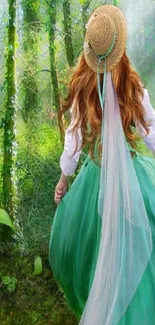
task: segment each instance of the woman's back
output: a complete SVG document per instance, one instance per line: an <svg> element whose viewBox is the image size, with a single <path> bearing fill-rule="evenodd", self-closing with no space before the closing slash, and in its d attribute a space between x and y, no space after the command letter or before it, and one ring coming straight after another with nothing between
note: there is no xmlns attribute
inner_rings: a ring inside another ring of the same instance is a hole
<svg viewBox="0 0 155 325"><path fill-rule="evenodd" d="M55 202L60 203L56 212L52 228L50 241L49 260L56 278L63 288L69 304L77 315L81 315L80 325L113 325L136 324L155 325L152 316L155 306L154 300L155 284L155 236L155 203L154 199L155 187L155 159L148 157L144 157L136 152L132 160L130 151L136 143L136 136L132 129L133 123L150 148L154 151L155 147L155 114L149 100L148 91L144 90L137 73L133 69L125 52L127 30L124 16L120 9L109 5L104 5L95 10L88 21L84 45L84 53L81 57L71 78L67 100L63 101L59 116L59 124L62 129L62 115L72 107L72 121L65 135L65 147L60 163L62 171L55 193ZM90 156L84 163L77 176L66 194L67 176L73 174L80 154L86 144L89 148ZM93 156L95 148L100 161L100 167L94 162Z"/></svg>

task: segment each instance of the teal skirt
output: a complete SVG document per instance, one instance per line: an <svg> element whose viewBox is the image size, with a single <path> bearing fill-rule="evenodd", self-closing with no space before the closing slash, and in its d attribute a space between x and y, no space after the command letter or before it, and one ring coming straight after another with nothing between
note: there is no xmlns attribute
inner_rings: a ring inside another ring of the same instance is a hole
<svg viewBox="0 0 155 325"><path fill-rule="evenodd" d="M100 167L88 156L81 169L66 195L62 199L60 204L58 205L52 226L49 247L49 260L55 279L64 290L65 296L69 305L79 318L82 313L86 303L93 280L99 250L101 223L101 219L98 213L98 197L100 181ZM125 313L117 325L155 325L155 159L150 157L143 156L136 152L133 158L133 162L139 182L152 231L153 247L151 258L144 273L140 283Z"/></svg>

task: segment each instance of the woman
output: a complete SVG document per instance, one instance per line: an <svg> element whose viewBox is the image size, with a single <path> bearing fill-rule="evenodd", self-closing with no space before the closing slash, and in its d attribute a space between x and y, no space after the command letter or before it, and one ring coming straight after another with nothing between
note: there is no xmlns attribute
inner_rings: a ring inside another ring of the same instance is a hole
<svg viewBox="0 0 155 325"><path fill-rule="evenodd" d="M85 37L84 50L75 69L69 84L68 98L63 102L59 114L60 129L62 129L62 115L71 108L72 121L65 134L65 148L60 160L62 173L55 191L55 201L58 205L51 232L49 251L49 259L55 278L64 290L68 303L77 315L81 317L80 325L148 325L154 325L155 295L155 194L155 160L150 157L143 156L136 151L136 134L134 126L152 152L155 152L155 113L151 105L147 89L144 89L139 77L132 67L125 51L127 34L126 22L122 11L115 6L107 5L98 8L93 12L88 21ZM78 175L67 193L67 176L74 173L81 151L86 145L89 149L89 154Z"/></svg>

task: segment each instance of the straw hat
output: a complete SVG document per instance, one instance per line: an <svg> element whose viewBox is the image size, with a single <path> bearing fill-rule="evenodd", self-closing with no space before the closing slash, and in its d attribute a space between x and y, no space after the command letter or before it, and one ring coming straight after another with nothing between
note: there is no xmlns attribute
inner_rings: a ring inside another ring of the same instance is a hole
<svg viewBox="0 0 155 325"><path fill-rule="evenodd" d="M126 47L127 31L127 26L125 18L123 13L118 7L111 5L103 5L96 9L91 15L86 26L86 31L84 45L84 56L86 61L88 65L92 70L97 71L98 63L99 65L99 72L102 73L104 72L104 64L103 66L104 59L99 63L98 62L100 56L105 54L108 50L114 41L114 45L111 51L108 55L106 59L107 68L105 69L110 72L117 64L120 60ZM113 38L115 34L115 39Z"/></svg>

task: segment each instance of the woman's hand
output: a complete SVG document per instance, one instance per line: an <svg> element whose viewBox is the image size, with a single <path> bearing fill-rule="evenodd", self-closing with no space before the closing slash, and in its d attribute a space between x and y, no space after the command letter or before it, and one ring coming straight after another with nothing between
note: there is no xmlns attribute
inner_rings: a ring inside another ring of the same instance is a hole
<svg viewBox="0 0 155 325"><path fill-rule="evenodd" d="M55 203L58 204L60 203L61 199L65 194L67 189L67 177L62 173L59 181L57 185L56 184L54 199Z"/></svg>

